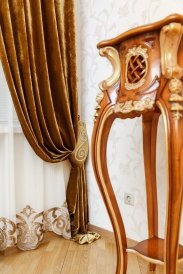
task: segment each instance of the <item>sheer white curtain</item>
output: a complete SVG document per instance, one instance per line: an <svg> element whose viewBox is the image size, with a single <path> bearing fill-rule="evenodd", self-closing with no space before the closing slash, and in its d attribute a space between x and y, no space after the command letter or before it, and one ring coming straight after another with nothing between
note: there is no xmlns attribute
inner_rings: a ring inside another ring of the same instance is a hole
<svg viewBox="0 0 183 274"><path fill-rule="evenodd" d="M60 163L53 164L42 161L34 152L28 143L23 134L14 109L3 71L0 63L0 250L3 250L10 246L17 245L20 249L24 250L36 248L39 244L43 237L43 232L47 230L52 231L66 238L70 238L70 222L69 215L66 203L66 188L70 171L70 165L68 161Z"/></svg>

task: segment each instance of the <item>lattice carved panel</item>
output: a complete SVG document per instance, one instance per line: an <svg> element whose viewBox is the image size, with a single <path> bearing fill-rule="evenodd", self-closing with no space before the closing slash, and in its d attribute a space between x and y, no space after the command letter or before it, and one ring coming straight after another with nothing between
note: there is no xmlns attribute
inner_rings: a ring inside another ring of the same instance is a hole
<svg viewBox="0 0 183 274"><path fill-rule="evenodd" d="M125 88L129 90L138 88L139 87L143 85L145 81L145 77L147 73L148 65L147 60L148 56L147 52L147 48L143 48L140 46L138 47L132 47L134 48L128 50L128 52L126 55L126 79Z"/></svg>

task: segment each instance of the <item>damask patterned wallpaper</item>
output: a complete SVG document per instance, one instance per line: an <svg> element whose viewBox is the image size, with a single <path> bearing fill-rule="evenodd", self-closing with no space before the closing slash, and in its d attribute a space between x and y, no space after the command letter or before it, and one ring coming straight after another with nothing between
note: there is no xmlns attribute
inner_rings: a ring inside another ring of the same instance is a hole
<svg viewBox="0 0 183 274"><path fill-rule="evenodd" d="M77 46L79 66L78 67L79 77L78 81L80 96L80 110L82 118L86 123L90 141L91 139L95 101L95 97L99 90L98 83L106 78L110 75L111 69L110 65L105 58L100 57L97 50L96 45L99 41L111 38L131 28L158 20L172 13L181 13L183 10L182 0L88 0L78 0L77 5ZM123 217L128 237L137 240L143 239L147 236L146 217L146 202L143 160L141 118L130 120L117 120L114 124L111 131L108 147L108 160L109 172ZM90 158L90 154L87 163L87 171L89 198L90 223L103 228L111 230L111 225L102 200L93 172ZM161 236L163 236L164 232L166 193L166 173L164 137L164 132L161 120L158 133L159 139L157 149L158 155L157 159L159 203L159 227ZM135 202L134 206L128 206L124 205L124 192L129 192L135 194ZM183 243L183 230L182 228L181 238Z"/></svg>

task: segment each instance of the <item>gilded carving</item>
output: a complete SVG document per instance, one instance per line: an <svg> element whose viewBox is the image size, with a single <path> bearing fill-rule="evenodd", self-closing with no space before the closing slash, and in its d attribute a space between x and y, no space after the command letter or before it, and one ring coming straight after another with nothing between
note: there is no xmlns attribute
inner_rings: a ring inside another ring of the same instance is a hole
<svg viewBox="0 0 183 274"><path fill-rule="evenodd" d="M181 104L183 101L183 97L179 94L181 94L183 89L182 82L180 79L171 79L169 83L169 89L171 93L170 96L169 100L172 104L171 106L171 110L173 113L173 117L177 119L180 119L182 116L183 106Z"/></svg>
<svg viewBox="0 0 183 274"><path fill-rule="evenodd" d="M172 95L173 94L180 94L182 91L182 81L179 79L174 78L170 80L169 85L169 89Z"/></svg>
<svg viewBox="0 0 183 274"><path fill-rule="evenodd" d="M148 67L148 63L147 61L148 57L147 48L143 48L140 46L138 47L134 47L128 50L128 52L126 55L126 72L125 70L126 79L125 88L128 90L130 90L138 88L143 85L145 81L145 77L147 73Z"/></svg>
<svg viewBox="0 0 183 274"><path fill-rule="evenodd" d="M121 69L119 55L117 50L113 47L104 47L99 50L99 54L102 56L106 57L111 63L113 68L113 72L111 76L105 80L103 81L99 84L99 88L103 91L104 91L108 89L116 84L120 77Z"/></svg>
<svg viewBox="0 0 183 274"><path fill-rule="evenodd" d="M101 90L97 95L96 97L96 101L99 105L100 103L103 99L104 98L104 94Z"/></svg>
<svg viewBox="0 0 183 274"><path fill-rule="evenodd" d="M182 91L183 90L182 83L181 79L183 75L183 68L181 68L178 64L177 58L178 50L180 43L182 37L183 29L182 25L179 23L171 23L171 24L164 26L161 31L160 35L161 57L161 64L162 72L165 77L170 80L169 84L170 96L169 101L171 104L171 110L173 114L173 118L178 119L182 117L183 106L180 104L183 102Z"/></svg>
<svg viewBox="0 0 183 274"><path fill-rule="evenodd" d="M182 25L179 23L170 23L170 24L163 27L160 33L160 37L161 57L161 65L162 73L167 79L176 78L180 79L183 75L183 69L178 65L177 58L177 54L179 46L182 36Z"/></svg>
<svg viewBox="0 0 183 274"><path fill-rule="evenodd" d="M177 94L171 94L169 100L171 102L183 102L183 97L181 95Z"/></svg>
<svg viewBox="0 0 183 274"><path fill-rule="evenodd" d="M104 92L103 91L99 91L99 92L96 97L97 107L96 105L95 110L96 110L94 116L94 120L95 122L98 116L98 111L101 107L100 104L104 97Z"/></svg>
<svg viewBox="0 0 183 274"><path fill-rule="evenodd" d="M100 105L104 97L104 91L115 85L119 80L121 71L120 61L118 51L113 47L104 47L99 50L100 55L108 58L108 59L111 63L113 68L113 72L111 76L105 80L100 83L99 86L100 90L101 90L97 95L96 99L97 105L95 108L94 121L96 121L98 116L98 112L101 107Z"/></svg>
<svg viewBox="0 0 183 274"><path fill-rule="evenodd" d="M114 112L120 112L126 114L131 112L134 111L143 112L141 111L149 110L153 109L154 105L154 100L148 97L147 98L137 101L132 101L132 100L124 102L125 103L118 103L115 107Z"/></svg>

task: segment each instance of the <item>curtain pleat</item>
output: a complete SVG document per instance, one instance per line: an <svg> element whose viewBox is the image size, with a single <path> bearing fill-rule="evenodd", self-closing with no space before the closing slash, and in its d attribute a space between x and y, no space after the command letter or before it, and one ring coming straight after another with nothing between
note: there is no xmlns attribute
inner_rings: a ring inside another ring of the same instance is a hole
<svg viewBox="0 0 183 274"><path fill-rule="evenodd" d="M71 156L78 142L78 105L76 81L76 63L75 44L74 21L74 5L73 0L5 0L0 2L0 24L1 28L0 39L0 51L2 63L13 101L16 111L24 133L28 141L37 155L45 161L54 163L68 159L73 163ZM85 157L82 164L75 161L72 168L67 193L67 201L73 220L73 229L75 235L77 232L86 233L88 218L86 181L84 163Z"/></svg>

